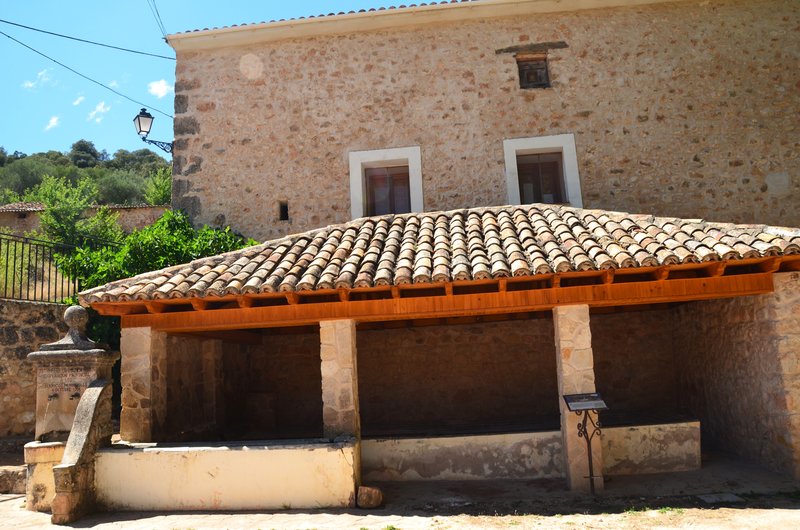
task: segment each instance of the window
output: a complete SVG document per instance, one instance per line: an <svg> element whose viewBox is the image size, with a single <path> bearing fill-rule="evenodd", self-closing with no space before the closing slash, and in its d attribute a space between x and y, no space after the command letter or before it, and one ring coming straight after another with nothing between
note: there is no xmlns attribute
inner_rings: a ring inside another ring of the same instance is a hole
<svg viewBox="0 0 800 530"><path fill-rule="evenodd" d="M526 89L531 88L550 88L550 82L546 54L519 54L516 56L519 72L520 88Z"/></svg>
<svg viewBox="0 0 800 530"><path fill-rule="evenodd" d="M517 155L517 166L521 203L525 204L532 203L541 203L558 204L563 203L563 184L562 157L561 153L548 153L546 154L533 154Z"/></svg>
<svg viewBox="0 0 800 530"><path fill-rule="evenodd" d="M396 167L365 168L366 210L366 216L382 215L392 213L407 213L411 212L408 166L394 166Z"/></svg>
<svg viewBox="0 0 800 530"><path fill-rule="evenodd" d="M279 221L289 221L289 210L288 201L279 201L278 205L279 207Z"/></svg>
<svg viewBox="0 0 800 530"><path fill-rule="evenodd" d="M419 147L409 147L380 150L350 152L349 156L351 196L351 213L353 218L394 213L420 212L423 208L421 164L421 152Z"/></svg>
<svg viewBox="0 0 800 530"><path fill-rule="evenodd" d="M565 203L575 207L583 207L574 137L571 133L551 136L513 139L505 140L503 144L506 170L507 198L509 204L522 204L535 202L550 203Z"/></svg>

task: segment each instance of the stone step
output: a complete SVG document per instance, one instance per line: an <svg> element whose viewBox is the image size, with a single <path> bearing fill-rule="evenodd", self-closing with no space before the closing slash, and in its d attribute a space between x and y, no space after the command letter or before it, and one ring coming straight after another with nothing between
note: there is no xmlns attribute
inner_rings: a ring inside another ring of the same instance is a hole
<svg viewBox="0 0 800 530"><path fill-rule="evenodd" d="M26 489L26 466L22 465L9 465L7 466L0 466L0 494L24 494Z"/></svg>

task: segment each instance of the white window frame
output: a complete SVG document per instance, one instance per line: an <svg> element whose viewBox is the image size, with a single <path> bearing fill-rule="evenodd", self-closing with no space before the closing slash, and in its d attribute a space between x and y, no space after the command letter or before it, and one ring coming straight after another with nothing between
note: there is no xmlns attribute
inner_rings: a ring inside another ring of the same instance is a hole
<svg viewBox="0 0 800 530"><path fill-rule="evenodd" d="M413 213L423 212L423 198L421 160L421 150L419 146L375 150L353 151L349 153L351 216L355 219L365 216L366 200L365 191L365 169L379 167L408 166L409 176L410 208Z"/></svg>
<svg viewBox="0 0 800 530"><path fill-rule="evenodd" d="M549 136L509 139L503 141L508 204L516 205L521 203L521 196L517 163L517 157L521 155L534 154L561 153L565 197L570 206L579 208L583 207L580 181L574 135L570 133Z"/></svg>

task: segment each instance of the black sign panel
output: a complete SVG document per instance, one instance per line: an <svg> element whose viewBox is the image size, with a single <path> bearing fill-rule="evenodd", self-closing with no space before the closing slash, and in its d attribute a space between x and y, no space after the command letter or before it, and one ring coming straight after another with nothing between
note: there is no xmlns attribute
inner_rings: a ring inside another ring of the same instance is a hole
<svg viewBox="0 0 800 530"><path fill-rule="evenodd" d="M586 393L582 394L563 395L563 397L568 408L572 412L588 410L597 410L595 411L607 410L608 408L599 393Z"/></svg>

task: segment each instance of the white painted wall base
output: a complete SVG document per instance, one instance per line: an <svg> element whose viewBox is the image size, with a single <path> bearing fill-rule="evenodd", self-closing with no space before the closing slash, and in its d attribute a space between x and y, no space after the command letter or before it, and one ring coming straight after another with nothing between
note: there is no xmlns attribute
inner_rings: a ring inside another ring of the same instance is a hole
<svg viewBox="0 0 800 530"><path fill-rule="evenodd" d="M106 508L117 510L225 510L319 508L324 507L346 507L354 505L356 480L354 469L355 443L328 443L307 441L230 446L136 447L119 445L99 451L96 462L96 483L98 502Z"/></svg>

